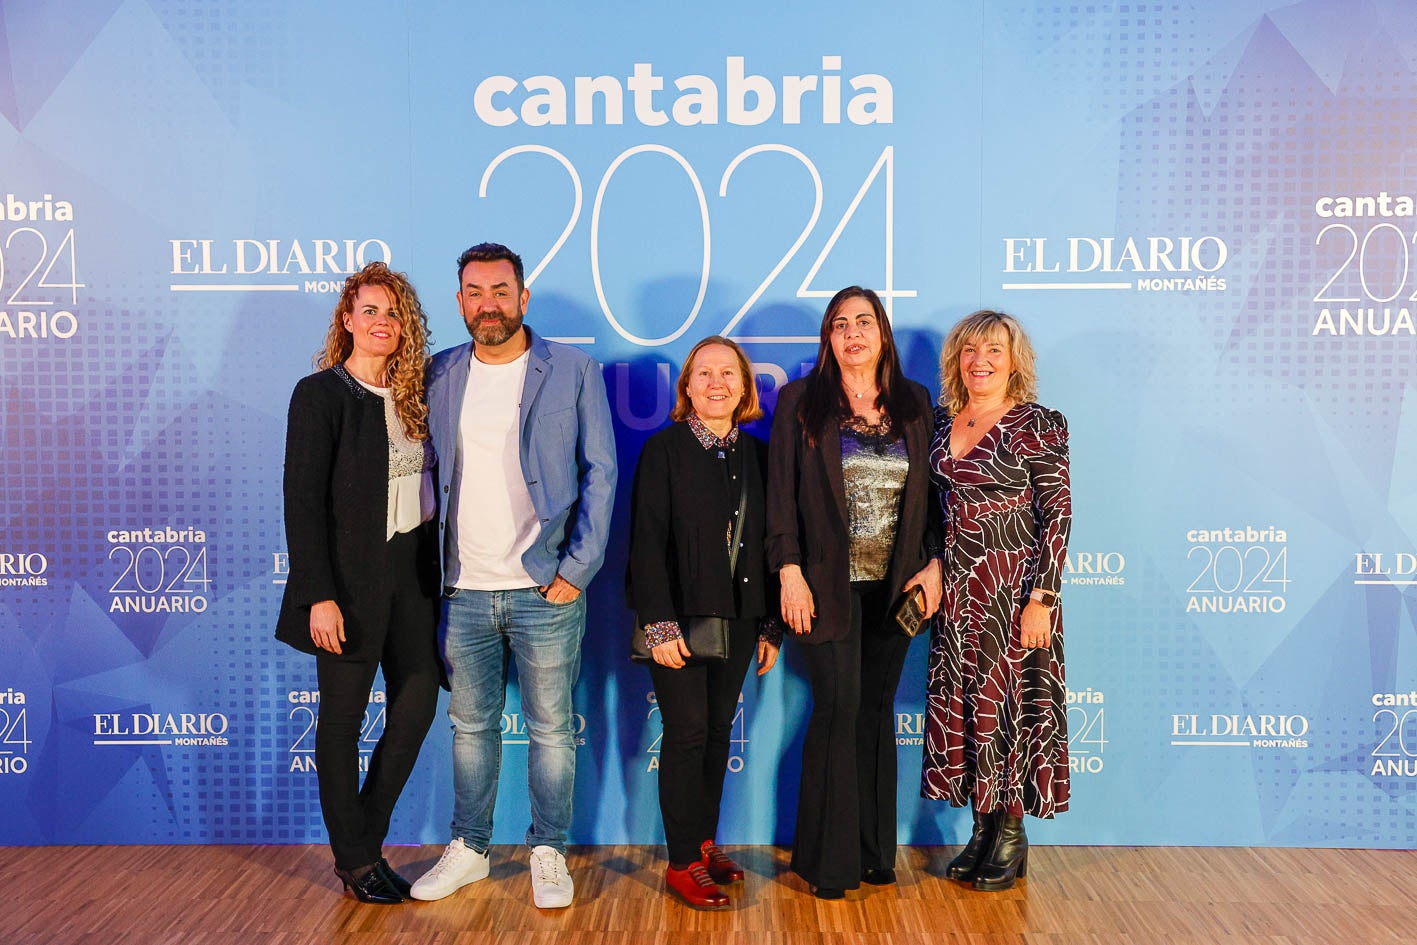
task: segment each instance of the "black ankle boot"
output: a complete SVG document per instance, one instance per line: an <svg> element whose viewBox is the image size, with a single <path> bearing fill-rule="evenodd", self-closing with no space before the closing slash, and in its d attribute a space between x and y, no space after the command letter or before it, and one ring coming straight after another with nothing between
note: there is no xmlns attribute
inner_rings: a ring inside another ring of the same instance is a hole
<svg viewBox="0 0 1417 945"><path fill-rule="evenodd" d="M990 853L986 861L980 864L973 881L974 889L984 891L997 891L1009 889L1014 885L1016 879L1026 877L1028 846L1021 817L1015 817L1004 813L1001 817Z"/></svg>
<svg viewBox="0 0 1417 945"><path fill-rule="evenodd" d="M964 848L947 866L946 873L948 878L963 882L973 881L981 863L988 855L993 845L1000 812L981 813L976 807L973 811L973 831Z"/></svg>

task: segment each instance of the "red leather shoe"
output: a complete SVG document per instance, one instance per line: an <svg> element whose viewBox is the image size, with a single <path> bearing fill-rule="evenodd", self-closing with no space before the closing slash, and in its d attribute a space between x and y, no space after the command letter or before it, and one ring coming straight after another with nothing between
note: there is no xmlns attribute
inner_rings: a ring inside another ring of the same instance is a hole
<svg viewBox="0 0 1417 945"><path fill-rule="evenodd" d="M701 862L713 880L720 884L726 884L743 881L745 875L744 870L733 860L728 856L711 840L705 840L701 846Z"/></svg>
<svg viewBox="0 0 1417 945"><path fill-rule="evenodd" d="M668 888L676 894L688 905L694 908L704 910L722 910L730 907L730 901L710 876L702 863L694 863L682 871L667 866L665 875Z"/></svg>

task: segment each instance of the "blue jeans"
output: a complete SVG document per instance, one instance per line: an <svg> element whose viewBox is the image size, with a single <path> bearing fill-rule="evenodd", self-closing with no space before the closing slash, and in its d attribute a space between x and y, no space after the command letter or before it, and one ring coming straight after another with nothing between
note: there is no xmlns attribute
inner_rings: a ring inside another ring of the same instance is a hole
<svg viewBox="0 0 1417 945"><path fill-rule="evenodd" d="M516 659L523 719L529 738L528 779L532 822L525 837L528 846L546 845L563 852L571 821L576 748L571 694L580 669L580 647L585 625L585 594L568 604L549 603L535 587L511 590L483 591L448 588L442 601L442 618L451 689L449 716L452 724L455 800L451 835L482 853L490 846L501 759L502 723L509 658Z"/></svg>

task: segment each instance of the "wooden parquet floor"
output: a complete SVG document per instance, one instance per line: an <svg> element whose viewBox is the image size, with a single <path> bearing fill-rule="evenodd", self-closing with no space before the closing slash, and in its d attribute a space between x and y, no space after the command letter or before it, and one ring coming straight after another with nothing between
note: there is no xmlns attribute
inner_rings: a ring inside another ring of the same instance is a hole
<svg viewBox="0 0 1417 945"><path fill-rule="evenodd" d="M764 846L728 848L749 872L746 882L730 889L734 908L714 913L692 911L664 893L662 847L602 846L573 848L568 858L576 884L576 902L569 909L543 912L531 906L525 848L494 846L492 876L440 902L370 907L341 894L326 847L303 846L0 847L0 870L7 903L0 911L0 945L237 945L341 942L374 945L451 945L455 943L602 945L621 943L764 945L807 943L1091 943L1228 943L1337 943L1367 945L1417 942L1417 853L1402 851L1211 848L1034 847L1028 878L1006 893L978 893L941 876L952 848L902 848L896 886L851 891L844 902L818 902L788 869L788 851ZM441 847L395 847L387 851L395 867L412 879L435 862Z"/></svg>

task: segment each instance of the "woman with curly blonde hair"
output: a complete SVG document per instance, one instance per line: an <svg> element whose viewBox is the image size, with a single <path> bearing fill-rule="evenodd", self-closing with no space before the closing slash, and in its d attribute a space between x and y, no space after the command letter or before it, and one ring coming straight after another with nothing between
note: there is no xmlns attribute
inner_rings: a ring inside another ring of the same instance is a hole
<svg viewBox="0 0 1417 945"><path fill-rule="evenodd" d="M322 810L340 881L363 902L399 903L407 896L410 885L391 868L381 853L393 808L411 771L434 714L442 674L436 639L438 581L432 472L436 461L428 434L424 377L429 341L425 316L408 277L374 261L346 280L313 374L297 383L290 403L284 475L285 516L290 568L276 634L282 642L315 655L320 694L315 753ZM362 787L359 782L359 741L374 677L382 664L387 693L384 731L373 752Z"/></svg>
<svg viewBox="0 0 1417 945"><path fill-rule="evenodd" d="M1065 416L1037 403L1034 348L1018 321L1005 313L983 310L965 317L948 334L941 353L941 401L929 458L944 523L942 602L930 644L921 795L973 810L973 826L967 845L946 867L946 875L984 891L1006 890L1027 873L1028 847L1022 816L1050 818L1069 809L1070 792L1066 716L1061 580L1071 526L1069 438Z"/></svg>
<svg viewBox="0 0 1417 945"><path fill-rule="evenodd" d="M428 434L424 376L429 357L430 341L425 315L412 285L404 274L392 271L385 263L376 261L369 264L346 280L335 308L336 316L328 329L323 349L314 360L315 367L321 370L345 363L355 349L355 335L343 317L353 312L360 292L367 287L381 287L387 292L396 312L409 313L414 317L399 320L402 330L395 350L386 358L383 372L396 410L409 436L414 439L425 440Z"/></svg>

